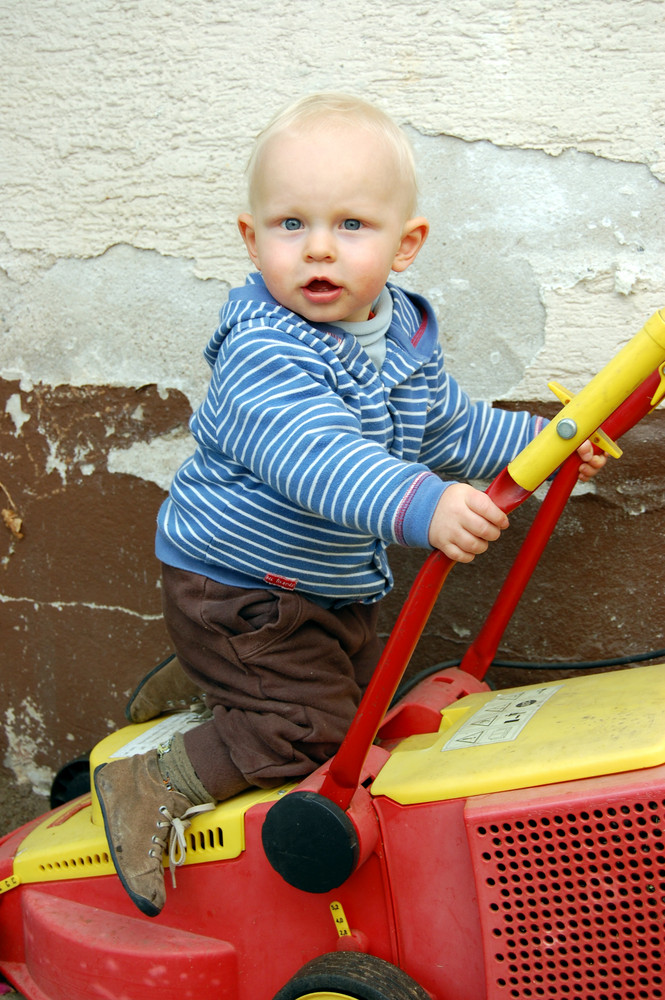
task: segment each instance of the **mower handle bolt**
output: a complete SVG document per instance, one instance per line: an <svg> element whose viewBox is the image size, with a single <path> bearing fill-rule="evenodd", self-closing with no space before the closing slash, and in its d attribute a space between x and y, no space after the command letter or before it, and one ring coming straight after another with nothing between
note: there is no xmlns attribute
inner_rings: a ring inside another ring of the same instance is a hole
<svg viewBox="0 0 665 1000"><path fill-rule="evenodd" d="M576 436L578 430L577 423L573 420L569 418L564 418L558 422L556 429L558 436L565 440L570 440Z"/></svg>

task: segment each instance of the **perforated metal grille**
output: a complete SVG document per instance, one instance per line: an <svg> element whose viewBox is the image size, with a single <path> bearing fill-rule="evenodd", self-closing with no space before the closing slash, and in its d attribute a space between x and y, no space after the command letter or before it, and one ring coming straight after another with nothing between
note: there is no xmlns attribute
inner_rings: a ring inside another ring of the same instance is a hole
<svg viewBox="0 0 665 1000"><path fill-rule="evenodd" d="M469 833L475 857L488 972L488 1000L503 998L575 998L579 1000L658 1000L665 997L665 810L661 787L661 798L648 794L630 799L606 797L598 801L560 803L540 811L527 804L510 811L476 818Z"/></svg>

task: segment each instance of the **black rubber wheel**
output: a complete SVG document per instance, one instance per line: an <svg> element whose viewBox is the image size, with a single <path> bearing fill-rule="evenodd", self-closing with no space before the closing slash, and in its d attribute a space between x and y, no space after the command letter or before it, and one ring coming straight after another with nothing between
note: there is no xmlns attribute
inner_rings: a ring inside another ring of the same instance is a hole
<svg viewBox="0 0 665 1000"><path fill-rule="evenodd" d="M82 795L90 793L91 788L89 755L82 755L63 766L57 773L51 785L50 798L51 808L56 808Z"/></svg>
<svg viewBox="0 0 665 1000"><path fill-rule="evenodd" d="M431 1000L430 995L409 976L391 963L367 954L356 952L333 952L318 957L308 963L274 996L273 1000L360 1000Z"/></svg>

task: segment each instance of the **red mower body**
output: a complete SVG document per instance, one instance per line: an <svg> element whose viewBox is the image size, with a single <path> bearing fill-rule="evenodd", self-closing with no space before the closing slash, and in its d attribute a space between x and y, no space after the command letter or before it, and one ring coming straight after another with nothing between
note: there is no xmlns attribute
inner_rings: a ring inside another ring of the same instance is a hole
<svg viewBox="0 0 665 1000"><path fill-rule="evenodd" d="M87 1000L109 996L140 1000L155 996L209 1000L269 1000L312 957L340 950L367 952L402 969L436 1000L502 1000L531 997L656 998L663 995L665 864L665 672L662 665L497 692L455 670L434 674L388 714L382 734L387 744L370 751L351 810L360 833L362 861L342 886L315 893L292 887L269 865L262 843L262 827L271 805L293 791L292 786L269 793L246 793L199 819L188 832L188 858L159 918L146 918L135 909L111 869L103 833L89 797L80 798L4 839L0 848L0 970L30 1000ZM227 837L233 841L242 822L242 848L235 857L218 858ZM326 776L324 768L297 789L316 789ZM512 730L504 741L496 726Z"/></svg>

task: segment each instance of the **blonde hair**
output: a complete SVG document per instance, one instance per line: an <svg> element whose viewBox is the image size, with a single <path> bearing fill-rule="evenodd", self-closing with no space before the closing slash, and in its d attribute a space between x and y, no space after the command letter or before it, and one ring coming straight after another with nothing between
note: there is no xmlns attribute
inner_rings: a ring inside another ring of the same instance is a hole
<svg viewBox="0 0 665 1000"><path fill-rule="evenodd" d="M327 121L331 124L359 125L381 138L395 157L399 179L407 194L408 218L415 213L418 194L418 189L415 160L411 145L406 135L388 115L365 100L344 93L330 92L320 92L304 97L279 112L257 136L246 170L249 201L253 206L258 175L261 169L264 150L269 140L276 135L291 129L307 128Z"/></svg>

